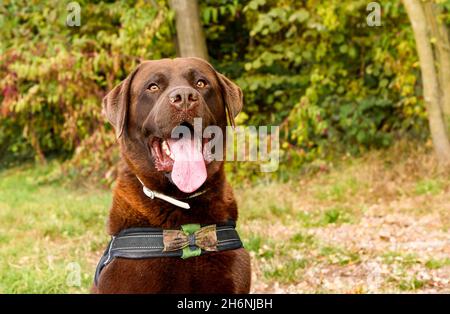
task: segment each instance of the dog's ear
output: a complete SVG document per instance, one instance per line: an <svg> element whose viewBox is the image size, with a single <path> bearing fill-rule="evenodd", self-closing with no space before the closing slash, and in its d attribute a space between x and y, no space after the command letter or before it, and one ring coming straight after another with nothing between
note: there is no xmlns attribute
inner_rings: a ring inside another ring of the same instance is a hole
<svg viewBox="0 0 450 314"><path fill-rule="evenodd" d="M243 95L242 91L239 86L223 75L217 72L217 74L222 91L223 99L225 105L228 118L232 126L235 127L235 123L234 119L243 108Z"/></svg>
<svg viewBox="0 0 450 314"><path fill-rule="evenodd" d="M127 113L130 101L130 94L131 84L133 79L139 68L138 66L126 79L116 86L103 98L102 105L102 112L106 117L114 128L116 133L116 137L118 138L122 135L125 126Z"/></svg>

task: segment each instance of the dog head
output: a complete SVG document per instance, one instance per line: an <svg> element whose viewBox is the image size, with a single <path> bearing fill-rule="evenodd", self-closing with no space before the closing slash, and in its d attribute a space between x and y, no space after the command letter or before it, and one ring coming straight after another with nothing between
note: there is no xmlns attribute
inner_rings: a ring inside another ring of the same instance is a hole
<svg viewBox="0 0 450 314"><path fill-rule="evenodd" d="M243 104L242 92L239 87L217 71L207 62L197 58L177 58L143 62L122 82L107 94L103 100L103 111L114 128L121 147L122 154L136 175L144 179L149 177L163 184L173 184L183 193L190 193L199 189L205 181L221 168L222 160L211 160L211 139L204 136L205 131L208 127L215 126L224 134L228 119L233 126L235 116L241 111ZM225 141L221 140L221 148L224 152Z"/></svg>

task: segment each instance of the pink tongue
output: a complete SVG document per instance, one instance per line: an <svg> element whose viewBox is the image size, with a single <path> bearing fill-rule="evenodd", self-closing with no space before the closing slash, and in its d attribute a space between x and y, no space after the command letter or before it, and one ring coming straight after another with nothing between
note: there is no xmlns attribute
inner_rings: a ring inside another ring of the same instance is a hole
<svg viewBox="0 0 450 314"><path fill-rule="evenodd" d="M173 183L182 191L186 193L190 193L198 189L205 181L207 177L207 173L201 147L201 139L198 141L188 138L183 138L176 140L170 139L169 142L170 149L174 156L174 162L171 175Z"/></svg>

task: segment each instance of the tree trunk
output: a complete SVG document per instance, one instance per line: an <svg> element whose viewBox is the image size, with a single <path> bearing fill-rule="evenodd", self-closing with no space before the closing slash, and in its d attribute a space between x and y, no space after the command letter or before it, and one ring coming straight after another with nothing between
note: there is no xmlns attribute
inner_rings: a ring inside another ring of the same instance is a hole
<svg viewBox="0 0 450 314"><path fill-rule="evenodd" d="M427 23L429 25L432 37L435 39L436 55L436 59L438 67L441 101L440 105L447 125L448 134L450 134L450 43L447 28L444 22L439 22L437 18L441 12L437 6L433 1L428 1L424 3L424 7Z"/></svg>
<svg viewBox="0 0 450 314"><path fill-rule="evenodd" d="M436 154L439 161L446 164L450 164L450 142L447 134L440 103L440 95L439 80L436 71L434 61L433 52L427 27L424 11L419 0L403 0L404 5L410 20L414 34L422 75L423 89L424 97L427 109L431 136Z"/></svg>
<svg viewBox="0 0 450 314"><path fill-rule="evenodd" d="M42 165L46 165L47 163L45 156L42 150L40 145L38 136L34 130L34 123L32 118L30 119L31 123L29 124L30 125L25 127L24 132L29 140L30 145L31 145L35 152L35 159Z"/></svg>
<svg viewBox="0 0 450 314"><path fill-rule="evenodd" d="M178 50L178 55L181 57L197 57L208 60L208 56L206 42L201 24L198 4L197 0L170 0L170 6L175 13Z"/></svg>

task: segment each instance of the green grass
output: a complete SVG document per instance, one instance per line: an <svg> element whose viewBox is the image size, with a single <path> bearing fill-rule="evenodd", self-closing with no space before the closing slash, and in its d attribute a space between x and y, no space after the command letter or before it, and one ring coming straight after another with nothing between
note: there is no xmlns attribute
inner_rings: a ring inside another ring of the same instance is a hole
<svg viewBox="0 0 450 314"><path fill-rule="evenodd" d="M0 240L1 244L0 249L0 293L47 293L86 292L91 283L95 256L99 256L100 251L107 242L108 238L105 232L105 221L111 198L109 191L94 189L81 189L64 187L59 184L42 184L37 180L53 171L54 165L47 167L24 167L0 172ZM81 287L71 287L66 284L66 278L70 275L67 268L70 263L77 263L80 268Z"/></svg>
<svg viewBox="0 0 450 314"><path fill-rule="evenodd" d="M324 187L320 187L316 193L316 197L320 200L328 200L338 202L346 200L350 197L356 195L363 188L362 183L358 181L355 177L351 176L342 180L336 180L336 182ZM333 179L332 177L329 179Z"/></svg>
<svg viewBox="0 0 450 314"><path fill-rule="evenodd" d="M337 264L343 266L351 263L355 263L359 262L360 258L359 254L357 252L353 252L345 249L338 246L323 246L320 251L320 255L326 258L327 262L331 264Z"/></svg>
<svg viewBox="0 0 450 314"><path fill-rule="evenodd" d="M419 258L418 258L416 254L405 254L398 252L394 252L390 251L383 254L382 256L386 264L395 264L393 263L399 264L403 266L411 266L415 264L420 264L421 262Z"/></svg>
<svg viewBox="0 0 450 314"><path fill-rule="evenodd" d="M425 265L428 269L439 269L445 266L450 266L450 258L444 258L442 259L431 259L426 262Z"/></svg>
<svg viewBox="0 0 450 314"><path fill-rule="evenodd" d="M425 282L427 281L418 279L415 277L411 278L413 279L405 280L401 280L399 284L399 289L403 291L411 291L419 289L423 287L427 283Z"/></svg>
<svg viewBox="0 0 450 314"><path fill-rule="evenodd" d="M264 274L265 277L270 280L273 279L277 280L283 283L289 283L297 281L301 279L300 271L308 265L308 261L304 259L299 260L290 260L283 264L281 264L273 270L265 271Z"/></svg>
<svg viewBox="0 0 450 314"><path fill-rule="evenodd" d="M310 245L314 244L315 239L313 235L306 234L299 232L300 233L296 233L290 240L291 243L299 244L303 244Z"/></svg>
<svg viewBox="0 0 450 314"><path fill-rule="evenodd" d="M344 206L332 206L327 208L318 210L314 210L306 212L299 212L296 217L302 223L304 227L319 227L329 225L339 225L347 223L353 223L358 219L353 211L354 210Z"/></svg>
<svg viewBox="0 0 450 314"><path fill-rule="evenodd" d="M251 235L246 238L248 239L244 239L244 245L247 250L252 251L256 253L260 250L261 246L263 241L261 237L257 235Z"/></svg>
<svg viewBox="0 0 450 314"><path fill-rule="evenodd" d="M418 195L434 195L438 194L442 191L443 187L443 183L439 181L434 179L429 179L425 180L422 180L416 183L415 192Z"/></svg>

